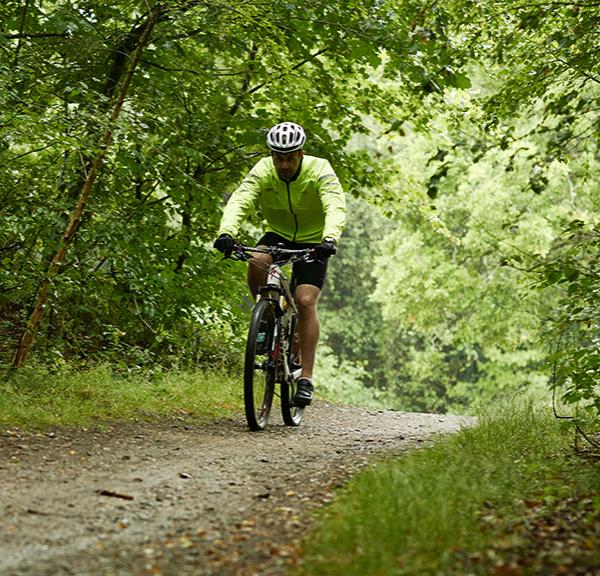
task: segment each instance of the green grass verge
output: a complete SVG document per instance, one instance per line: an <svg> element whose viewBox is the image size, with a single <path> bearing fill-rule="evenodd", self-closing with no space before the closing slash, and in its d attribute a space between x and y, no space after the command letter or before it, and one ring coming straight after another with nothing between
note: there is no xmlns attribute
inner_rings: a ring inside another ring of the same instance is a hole
<svg viewBox="0 0 600 576"><path fill-rule="evenodd" d="M173 371L126 374L115 372L107 364L80 370L67 367L52 370L42 367L25 368L9 376L5 376L0 383L0 427L43 428L54 425L76 426L97 423L109 419L153 419L168 416L185 415L192 418L201 419L233 415L242 409L242 385L239 377L216 371Z"/></svg>
<svg viewBox="0 0 600 576"><path fill-rule="evenodd" d="M519 559L502 560L504 549L527 547L528 518L533 507L539 516L550 502L573 502L565 499L600 489L600 470L575 458L568 442L572 439L551 415L528 407L508 410L494 416L482 417L478 427L464 430L434 445L391 462L379 464L363 472L348 485L318 520L316 529L305 538L300 574L330 576L407 575L526 574L538 572L519 571ZM592 515L600 516L600 497L589 505Z"/></svg>

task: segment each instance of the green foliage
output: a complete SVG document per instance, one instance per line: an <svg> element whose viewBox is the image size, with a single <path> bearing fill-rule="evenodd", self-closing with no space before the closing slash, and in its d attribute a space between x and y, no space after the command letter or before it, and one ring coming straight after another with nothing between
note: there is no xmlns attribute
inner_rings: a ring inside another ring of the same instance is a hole
<svg viewBox="0 0 600 576"><path fill-rule="evenodd" d="M352 480L320 518L315 530L306 536L301 574L353 575L490 574L493 563L502 564L505 546L498 546L498 556L485 554L501 539L517 546L512 525L537 500L556 501L594 492L598 481L598 469L572 458L567 438L557 422L549 414L531 409L522 402L501 412L484 417L477 427L466 429L430 447L390 462L374 466Z"/></svg>
<svg viewBox="0 0 600 576"><path fill-rule="evenodd" d="M373 3L277 3L268 10L258 5L217 2L207 4L167 2L136 73L83 222L54 285L44 323L37 340L38 354L86 357L118 353L126 363L210 360L228 355L238 344L244 314L242 271L220 265L209 247L218 223L222 198L263 151L265 130L278 120L291 118L304 124L310 135L311 152L328 155L344 173L342 148L353 133L363 130L361 108L372 112L390 105L375 84L369 84L367 68L379 62L380 45L393 39L392 30ZM0 193L3 209L0 219L0 320L5 331L1 353L8 360L22 331L39 284L60 241L69 214L108 121L108 113L147 15L145 4L131 1L74 3L57 0L42 6L12 2L3 4L2 115L0 138ZM357 170L368 159L352 165Z"/></svg>
<svg viewBox="0 0 600 576"><path fill-rule="evenodd" d="M458 166L452 152L467 145L475 153L472 164L484 162L493 149L509 154L498 168L505 170L511 186L529 206L515 204L511 226L518 226L517 237L509 240L488 224L498 210L497 206L486 205L485 229L504 244L495 248L513 258L512 262L543 290L537 293L522 285L517 294L530 300L542 300L551 306L539 311L545 347L558 350L549 359L556 371L554 384L566 390L565 399L598 410L597 389L597 271L591 263L597 253L594 224L588 224L581 235L574 233L576 227L560 233L573 218L589 223L597 220L598 209L597 164L598 82L600 67L593 55L598 51L597 5L555 4L550 11L544 4L509 1L501 4L447 2L439 4L447 19L446 37L462 46L457 57L460 64L467 58L471 77L479 78L470 94L475 96L481 105L478 120L484 131L474 143L463 137L469 133L469 106L455 107L454 121L462 133L440 149L451 153L430 177L427 189L439 209L440 182L447 181ZM445 110L454 104L447 90L442 105ZM540 202L526 192L547 198ZM481 64L487 71L481 78Z"/></svg>
<svg viewBox="0 0 600 576"><path fill-rule="evenodd" d="M372 398L380 397L386 388L387 378L397 364L392 354L394 335L393 327L383 322L380 307L369 299L374 285L373 270L368 264L372 259L379 238L387 233L392 226L379 212L363 201L348 198L348 224L342 238L337 256L330 260L326 286L321 300L319 313L322 321L322 342L317 359L324 369L319 381L325 380L324 385L342 401L356 402L358 397ZM354 385L358 381L367 389L360 393Z"/></svg>
<svg viewBox="0 0 600 576"><path fill-rule="evenodd" d="M389 186L388 196L384 201L396 222L396 229L381 242L375 262L374 275L377 281L372 300L381 306L384 321L403 335L403 361L396 380L396 394L407 399L412 408L435 410L463 410L475 402L492 400L524 389L539 388L544 379L540 371L545 352L537 341L540 319L552 306L553 300L540 301L521 272L506 266L507 253L546 253L570 208L559 203L565 191L560 180L564 168L558 164L551 166L552 182L543 196L527 191L532 159L518 157L515 143L505 150L492 147L481 154L479 142L486 136L481 132L477 102L462 94L451 95L435 122L436 134L407 133L403 136L390 136L380 149L392 148L397 165L397 187ZM453 120L458 110L466 111L462 123L456 127ZM532 138L530 142L521 140L519 145L534 149L538 143Z"/></svg>
<svg viewBox="0 0 600 576"><path fill-rule="evenodd" d="M547 151L553 135L529 129L543 118L541 111L528 118L518 118L487 135L481 124L482 113L477 99L460 90L447 94L446 102L427 133L406 130L402 135L391 134L367 145L384 167L385 179L363 193L391 218L386 224L374 217L374 210L359 210L350 203L351 217L338 257L331 262L329 290L323 299L325 338L339 356L366 366L365 386L379 388L389 406L415 410L460 411L527 390L543 397L548 376L545 364L549 347L544 320L553 316L560 299L556 291L547 291L543 296L531 289L533 262L550 252L566 221L578 213L585 214L595 209L596 187L592 182L595 162L587 153L568 162L555 159L539 172L539 154ZM542 193L530 184L533 173L546 181ZM499 147L495 143L506 133L516 136ZM473 79L480 83L486 78L473 72Z"/></svg>
<svg viewBox="0 0 600 576"><path fill-rule="evenodd" d="M334 353L332 349L322 344L319 348L319 353L315 373L319 398L327 398L341 403L375 407L383 405L380 391L364 385L371 377L365 367L357 362L354 362Z"/></svg>
<svg viewBox="0 0 600 576"><path fill-rule="evenodd" d="M562 341L573 340L573 326L556 321L556 308L578 309L582 293L595 298L591 279L561 296L557 290L534 291L531 286L567 222L575 217L591 220L597 212L597 142L592 138L597 124L597 65L584 57L590 46L574 41L574 28L592 45L598 45L593 33L593 8L564 5L551 12L538 5L465 3L439 2L430 17L438 23L437 38L455 47L455 64L468 75L468 82L440 85L421 100L425 109L408 120L375 128L380 135L373 151L385 165L385 182L372 197L399 225L377 251L374 301L382 306L384 324L393 324L404 335L403 364L397 379L397 394L419 409L454 410L525 389L539 389L544 382L550 341L548 326L564 333ZM566 365L580 364L576 378L560 374L559 381L571 387L566 398L586 398L589 404L595 405L595 329L575 338L587 342ZM550 284L574 282L573 264L563 260L548 269ZM437 61L424 50L420 55L424 68L436 69Z"/></svg>
<svg viewBox="0 0 600 576"><path fill-rule="evenodd" d="M600 414L600 408L600 291L600 230L597 224L586 224L580 220L573 220L557 240L552 250L545 259L537 263L538 287L544 294L550 291L559 293L558 305L546 324L547 337L553 340L554 352L549 359L553 366L553 386L563 393L563 398L567 403L576 405L581 411L584 420L587 413Z"/></svg>
<svg viewBox="0 0 600 576"><path fill-rule="evenodd" d="M507 182L527 205L514 202L511 226L517 232L508 238L488 223L499 210L496 206L486 206L485 229L498 242L495 249L508 257L508 262L525 275L515 294L524 299L531 309L531 301L547 305L536 310L543 351L553 371L553 385L563 390L566 400L599 414L597 381L598 377L597 271L592 263L597 253L596 235L598 208L597 163L598 81L598 61L590 56L598 49L596 6L561 4L550 10L540 4L505 3L500 6L470 3L455 13L452 2L445 2L454 26L460 28L460 34L472 61L471 70L480 70L473 64L480 61L487 68L477 98L482 107L478 119L488 132L479 136L473 163L484 163L494 149L506 159L497 167L507 172ZM469 108L456 109L455 123L465 129L464 114ZM443 177L449 177L457 162L449 154L450 164ZM465 145L464 131L454 144ZM531 291L532 281L540 291ZM466 17L471 25L463 26Z"/></svg>

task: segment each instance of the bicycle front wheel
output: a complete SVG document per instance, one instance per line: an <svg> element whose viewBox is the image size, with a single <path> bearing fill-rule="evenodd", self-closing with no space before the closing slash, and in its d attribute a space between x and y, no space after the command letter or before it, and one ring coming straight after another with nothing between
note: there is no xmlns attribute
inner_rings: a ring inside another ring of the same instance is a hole
<svg viewBox="0 0 600 576"><path fill-rule="evenodd" d="M248 425L251 430L263 430L268 421L274 394L275 378L275 361L273 357L273 344L276 322L276 314L275 305L271 300L264 299L259 301L253 311L247 341L245 358L244 381L244 394L245 412Z"/></svg>

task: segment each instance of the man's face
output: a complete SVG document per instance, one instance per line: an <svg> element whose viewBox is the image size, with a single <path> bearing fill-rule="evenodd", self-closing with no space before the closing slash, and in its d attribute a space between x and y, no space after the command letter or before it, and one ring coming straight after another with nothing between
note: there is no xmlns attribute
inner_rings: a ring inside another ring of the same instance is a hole
<svg viewBox="0 0 600 576"><path fill-rule="evenodd" d="M278 175L284 181L289 182L297 172L303 156L303 150L300 150L292 152L286 153L272 152L272 160Z"/></svg>

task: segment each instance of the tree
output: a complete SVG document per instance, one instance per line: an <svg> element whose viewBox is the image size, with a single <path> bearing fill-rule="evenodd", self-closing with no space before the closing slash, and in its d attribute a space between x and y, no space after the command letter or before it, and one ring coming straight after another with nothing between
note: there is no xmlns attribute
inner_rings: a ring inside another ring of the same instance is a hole
<svg viewBox="0 0 600 576"><path fill-rule="evenodd" d="M222 334L226 326L239 326L241 289L221 280L220 268L209 250L224 195L259 154L264 153L264 130L275 122L290 117L304 124L311 136L311 152L330 156L346 182L354 182L368 158L357 156L351 163L341 151L353 133L364 131L364 112L377 116L390 114L390 96L369 79L371 67L380 63L382 46L390 53L406 51L412 5L401 11L381 4L345 2L276 3L268 9L249 3L176 1L164 2L145 49L130 91L116 123L109 121L111 105L148 21L147 4L131 0L108 4L91 0L75 3L56 0L42 4L9 2L3 5L1 76L4 84L0 162L7 168L0 176L4 205L0 242L2 299L0 303L4 333L17 338L31 314L40 284L44 285L72 209L98 155L99 135L111 131L111 147L101 147L103 168L95 182L96 192L86 205L58 274L52 274L44 321L37 335L40 349L84 357L114 347L136 359L143 350L165 358L179 358L198 346L197 335ZM414 68L416 60L395 59L395 67Z"/></svg>
<svg viewBox="0 0 600 576"><path fill-rule="evenodd" d="M597 213L597 185L594 178L597 130L598 64L591 56L597 49L597 10L594 5L505 3L501 4L443 2L425 18L423 35L435 47L452 45L456 50L443 70L435 58L421 52L423 67L440 75L419 98L426 104L411 122L391 123L387 133L399 133L394 148L410 151L399 155L398 193L390 186L380 200L403 221L402 228L389 239L389 248L396 251L397 267L381 260L382 280L375 297L386 303L386 318L415 327L423 340L417 368L438 363L428 386L446 381L438 397L452 396L452 391L485 388L490 376L517 374L527 383L526 366L535 380L541 358L547 356L549 334L562 334L563 353L549 359L558 361L558 381L567 385L567 397L598 404L591 384L599 372L593 343L597 341L595 271L587 263L587 254L595 254L594 225ZM458 386L460 378L453 377L449 355L461 350L469 352L459 363L468 369L473 358L478 385ZM567 243L561 231L573 217L584 221L585 234L572 235L573 223L567 227ZM406 215L407 187L422 195L416 209ZM526 337L519 350L507 348L516 326ZM531 290L532 280L544 290L541 294ZM503 388L496 383L489 387L493 392ZM566 289L561 299L556 290L561 287Z"/></svg>

